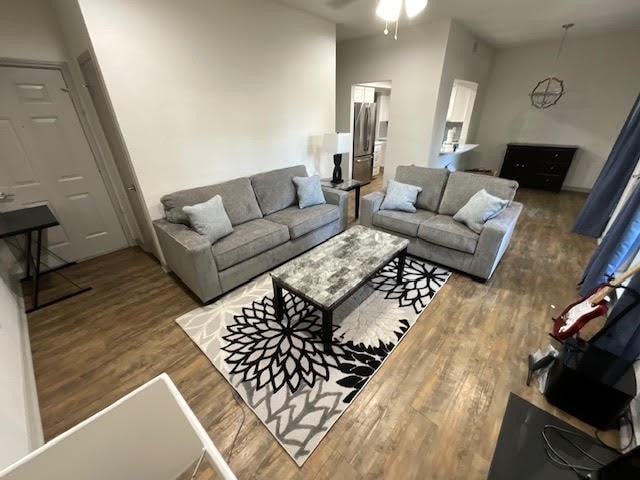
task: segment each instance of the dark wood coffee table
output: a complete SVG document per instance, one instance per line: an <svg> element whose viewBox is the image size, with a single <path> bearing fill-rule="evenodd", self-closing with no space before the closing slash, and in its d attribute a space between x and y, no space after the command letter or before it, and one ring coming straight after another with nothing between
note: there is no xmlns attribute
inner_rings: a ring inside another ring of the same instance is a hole
<svg viewBox="0 0 640 480"><path fill-rule="evenodd" d="M398 257L397 282L401 281L403 272L408 240L359 225L351 228L304 254L292 260L271 272L274 294L274 304L276 319L282 321L284 313L283 290L287 290L319 309L322 313L322 332L325 350L330 351L333 331L333 311L393 259Z"/></svg>

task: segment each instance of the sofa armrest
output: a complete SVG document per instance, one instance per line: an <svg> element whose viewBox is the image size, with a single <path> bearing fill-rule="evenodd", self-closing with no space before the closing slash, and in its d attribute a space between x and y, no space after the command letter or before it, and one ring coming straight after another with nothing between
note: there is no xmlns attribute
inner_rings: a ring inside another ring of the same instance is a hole
<svg viewBox="0 0 640 480"><path fill-rule="evenodd" d="M169 268L174 271L189 288L204 302L208 301L220 295L222 291L217 270L210 243L206 238L184 225L171 223L164 219L160 219L153 222L161 248Z"/></svg>
<svg viewBox="0 0 640 480"><path fill-rule="evenodd" d="M349 195L348 192L330 187L322 186L322 190L326 201L329 204L337 205L340 210L341 230L345 230L347 226L348 220L348 199Z"/></svg>
<svg viewBox="0 0 640 480"><path fill-rule="evenodd" d="M385 197L385 193L381 191L376 191L366 195L361 198L360 213L360 224L371 227L373 224L373 216L379 209Z"/></svg>
<svg viewBox="0 0 640 480"><path fill-rule="evenodd" d="M490 278L507 248L516 225L519 216L523 208L522 204L518 202L512 201L510 205L500 214L486 222L480 235L476 249L470 273L484 279Z"/></svg>

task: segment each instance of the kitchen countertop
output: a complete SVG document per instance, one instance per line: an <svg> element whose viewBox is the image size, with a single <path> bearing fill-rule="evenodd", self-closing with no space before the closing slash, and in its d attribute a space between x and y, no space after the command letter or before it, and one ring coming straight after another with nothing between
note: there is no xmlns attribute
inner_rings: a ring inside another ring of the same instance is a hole
<svg viewBox="0 0 640 480"><path fill-rule="evenodd" d="M446 151L442 150L440 151L440 155L459 155L474 149L480 145L476 144L462 144L464 145L459 145L456 151Z"/></svg>

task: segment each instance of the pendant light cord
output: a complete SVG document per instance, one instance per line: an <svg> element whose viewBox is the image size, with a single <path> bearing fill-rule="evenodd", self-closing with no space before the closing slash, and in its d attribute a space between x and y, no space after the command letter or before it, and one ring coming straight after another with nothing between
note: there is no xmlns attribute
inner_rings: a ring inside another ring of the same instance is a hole
<svg viewBox="0 0 640 480"><path fill-rule="evenodd" d="M556 61L557 63L559 59L562 52L567 34L569 28L573 27L575 25L572 23L568 23L570 24L565 24L561 27L564 29L564 32L560 42L556 57Z"/></svg>

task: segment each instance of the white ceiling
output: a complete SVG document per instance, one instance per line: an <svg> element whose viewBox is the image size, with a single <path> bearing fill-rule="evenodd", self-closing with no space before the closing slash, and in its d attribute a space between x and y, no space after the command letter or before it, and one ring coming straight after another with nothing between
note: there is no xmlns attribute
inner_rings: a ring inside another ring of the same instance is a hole
<svg viewBox="0 0 640 480"><path fill-rule="evenodd" d="M426 10L410 22L403 13L400 22L400 34L404 25L412 24L450 17L467 26L474 34L496 46L503 47L545 39L561 37L561 24L572 22L576 24L569 35L581 35L624 28L640 28L640 0L430 0ZM336 23L338 41L381 33L385 23L374 15L377 0L275 0L281 3L309 12Z"/></svg>

